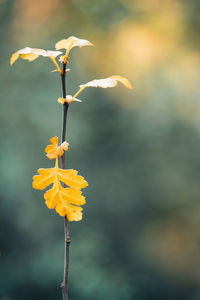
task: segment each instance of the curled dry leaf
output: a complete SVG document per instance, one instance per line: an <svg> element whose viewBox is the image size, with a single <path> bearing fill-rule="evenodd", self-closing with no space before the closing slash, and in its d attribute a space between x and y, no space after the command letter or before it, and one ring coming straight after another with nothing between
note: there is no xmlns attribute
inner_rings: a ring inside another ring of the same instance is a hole
<svg viewBox="0 0 200 300"><path fill-rule="evenodd" d="M62 54L62 52L58 51L53 51L40 49L27 47L22 49L21 49L16 52L11 56L10 62L11 66L20 56L23 59L27 60L32 61L38 58L39 56L48 57L55 59L58 55Z"/></svg>
<svg viewBox="0 0 200 300"><path fill-rule="evenodd" d="M77 37L72 36L66 39L61 40L58 42L57 42L55 46L56 50L65 49L66 49L66 54L60 57L60 62L65 63L65 64L69 62L69 53L72 48L77 46L79 47L88 46L92 46L93 44L87 40L77 38Z"/></svg>
<svg viewBox="0 0 200 300"><path fill-rule="evenodd" d="M58 144L58 137L56 136L52 138L51 137L50 141L52 144L47 146L45 150L46 154L47 152L46 156L50 159L55 159L63 155L64 153L64 151L68 151L68 146L70 145L66 142L63 142L59 147Z"/></svg>
<svg viewBox="0 0 200 300"><path fill-rule="evenodd" d="M77 37L72 36L66 39L61 40L58 42L57 42L55 46L56 50L65 49L66 49L68 53L69 53L69 52L72 48L77 46L79 47L88 46L92 46L93 44L87 40L77 38Z"/></svg>
<svg viewBox="0 0 200 300"><path fill-rule="evenodd" d="M80 86L81 89L83 89L87 87L95 87L108 88L115 87L119 81L120 82L127 88L130 89L132 89L131 82L130 84L129 80L124 77L115 75L104 79L93 80L85 84L81 85Z"/></svg>

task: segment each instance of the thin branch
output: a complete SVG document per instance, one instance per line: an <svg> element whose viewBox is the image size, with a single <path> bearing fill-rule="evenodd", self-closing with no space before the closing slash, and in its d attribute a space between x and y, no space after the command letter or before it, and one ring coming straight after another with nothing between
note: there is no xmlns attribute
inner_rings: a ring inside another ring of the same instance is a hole
<svg viewBox="0 0 200 300"><path fill-rule="evenodd" d="M66 101L63 105L63 112L62 129L62 144L65 141L66 137L66 128L67 114L69 105ZM63 98L66 98L66 83L65 79L66 75L66 64L63 64L63 72L61 74L62 90ZM62 164L62 168L65 169L65 154L63 154L63 156L61 158Z"/></svg>
<svg viewBox="0 0 200 300"><path fill-rule="evenodd" d="M63 281L61 285L63 297L63 300L68 300L68 283L69 263L69 252L70 242L69 227L69 223L66 215L65 217L65 227L64 225L65 231L65 251L64 270L64 274ZM69 105L66 101L63 105L63 110L62 129L62 141L63 143L66 139L66 130L67 114ZM66 98L66 84L65 80L66 70L66 65L67 64L63 63L63 71L61 74L62 90L63 98ZM62 168L65 169L65 152L61 158Z"/></svg>

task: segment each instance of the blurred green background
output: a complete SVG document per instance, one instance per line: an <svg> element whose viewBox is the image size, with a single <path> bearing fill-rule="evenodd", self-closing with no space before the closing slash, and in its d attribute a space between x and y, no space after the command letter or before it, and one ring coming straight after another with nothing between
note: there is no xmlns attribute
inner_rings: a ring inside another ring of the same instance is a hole
<svg viewBox="0 0 200 300"><path fill-rule="evenodd" d="M96 46L73 49L70 55L70 72L67 79L67 94L76 92L77 86L95 78L104 78L111 75L121 75L130 79L135 89L130 91L119 85L114 89L88 89L81 94L82 104L76 103L70 105L67 128L67 140L70 144L70 150L67 154L67 167L76 169L89 181L89 186L84 192L88 201L84 208L84 221L70 224L72 242L70 251L70 300L200 300L200 123L199 56L200 2L196 0L44 0L0 0L1 57L1 99L0 120L1 124L0 237L0 300L58 300L62 298L59 286L62 280L64 248L63 219L44 205L43 193L32 189L32 177L40 167L51 167L52 163L45 156L44 149L52 136L60 136L62 108L55 100L62 95L59 74L49 72L55 68L49 58L39 58L32 63L18 60L13 67L9 67L9 59L12 53L27 46L53 50L56 42L71 35L91 41Z"/></svg>

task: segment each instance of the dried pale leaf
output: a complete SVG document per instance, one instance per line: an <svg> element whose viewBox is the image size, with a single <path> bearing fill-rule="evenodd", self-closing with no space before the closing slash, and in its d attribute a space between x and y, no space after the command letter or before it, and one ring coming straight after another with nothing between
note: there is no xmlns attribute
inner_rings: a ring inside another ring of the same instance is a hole
<svg viewBox="0 0 200 300"><path fill-rule="evenodd" d="M80 88L93 87L109 88L114 87L116 86L118 82L121 82L124 86L128 88L132 88L130 82L125 78L121 76L113 76L103 79L96 79L89 82L83 85L80 85Z"/></svg>
<svg viewBox="0 0 200 300"><path fill-rule="evenodd" d="M50 57L54 58L63 53L59 51L53 51L34 48L27 47L22 49L21 49L15 53L11 56L11 61L10 59L11 66L19 57L19 56L23 59L27 60L32 61L39 57L39 56Z"/></svg>
<svg viewBox="0 0 200 300"><path fill-rule="evenodd" d="M66 39L61 40L58 42L57 42L55 46L56 50L65 49L69 52L72 48L77 46L79 47L88 46L92 46L93 44L87 40L77 38L77 37L72 36Z"/></svg>
<svg viewBox="0 0 200 300"><path fill-rule="evenodd" d="M27 47L25 48L20 50L17 52L21 55L22 54L35 54L39 56L50 57L54 57L54 58L63 53L59 51L43 50L44 49L33 48Z"/></svg>
<svg viewBox="0 0 200 300"><path fill-rule="evenodd" d="M48 51L44 51L47 52L42 56L53 57L54 57L54 58L63 53L61 51L57 51L47 50Z"/></svg>
<svg viewBox="0 0 200 300"><path fill-rule="evenodd" d="M69 53L72 48L77 46L80 47L86 46L90 46L94 45L87 40L77 38L77 37L72 36L66 39L60 40L60 41L56 43L55 47L57 50L62 49L66 49L66 51L65 55L61 56L59 60L61 63L65 63L65 64L69 62Z"/></svg>
<svg viewBox="0 0 200 300"><path fill-rule="evenodd" d="M98 79L98 80L96 79L89 82L83 85L80 85L80 88L91 87L99 87L104 88L113 87L117 85L117 82L116 81L109 78L105 78L107 79Z"/></svg>
<svg viewBox="0 0 200 300"><path fill-rule="evenodd" d="M17 51L19 52L17 53L21 54L25 54L32 53L32 51L35 49L28 47L26 47Z"/></svg>

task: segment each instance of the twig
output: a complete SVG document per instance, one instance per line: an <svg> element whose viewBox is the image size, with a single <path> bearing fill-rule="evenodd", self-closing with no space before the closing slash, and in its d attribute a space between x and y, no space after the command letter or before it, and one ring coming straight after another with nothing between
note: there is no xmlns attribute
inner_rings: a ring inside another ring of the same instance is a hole
<svg viewBox="0 0 200 300"><path fill-rule="evenodd" d="M64 226L65 232L65 250L64 269L64 274L63 281L61 285L63 297L63 300L68 300L68 283L69 263L69 252L70 242L69 227L69 223L66 215L65 218ZM67 118L68 106L69 106L67 102L66 101L63 105L63 111L62 130L62 142L64 142L66 138L66 124ZM66 98L66 84L65 80L66 70L66 65L67 64L63 63L63 70L61 74L62 90L63 98ZM65 152L61 158L62 168L63 169L65 169Z"/></svg>

